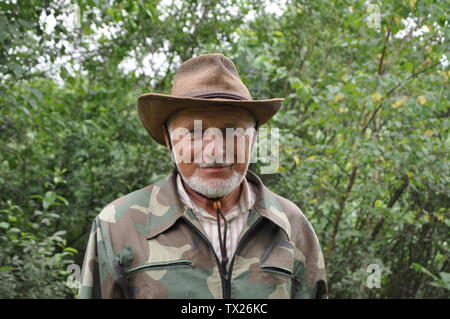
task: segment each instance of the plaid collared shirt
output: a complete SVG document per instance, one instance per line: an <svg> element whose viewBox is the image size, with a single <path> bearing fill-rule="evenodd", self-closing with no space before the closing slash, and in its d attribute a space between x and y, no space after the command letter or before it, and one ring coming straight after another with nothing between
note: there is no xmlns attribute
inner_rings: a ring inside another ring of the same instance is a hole
<svg viewBox="0 0 450 319"><path fill-rule="evenodd" d="M255 192L244 177L242 184L243 188L240 197L238 201L224 216L227 221L228 225L226 243L228 259L231 260L237 247L239 237L244 225L247 221L249 212L255 202ZM221 259L218 230L216 217L213 216L206 211L195 204L185 190L179 174L177 174L177 189L180 196L180 200L188 207L191 208L199 220L219 259ZM224 224L222 221L221 226L221 233L224 234Z"/></svg>

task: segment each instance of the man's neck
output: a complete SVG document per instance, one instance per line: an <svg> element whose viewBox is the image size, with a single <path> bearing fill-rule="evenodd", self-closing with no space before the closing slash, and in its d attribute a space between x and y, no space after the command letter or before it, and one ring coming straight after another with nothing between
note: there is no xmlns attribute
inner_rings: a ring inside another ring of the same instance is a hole
<svg viewBox="0 0 450 319"><path fill-rule="evenodd" d="M185 189L187 193L196 205L204 210L216 218L216 211L213 206L213 200L206 199L194 191L187 185L183 183ZM236 205L239 200L242 189L242 181L241 184L232 190L231 192L220 199L221 206L221 210L222 214L226 215L231 208Z"/></svg>

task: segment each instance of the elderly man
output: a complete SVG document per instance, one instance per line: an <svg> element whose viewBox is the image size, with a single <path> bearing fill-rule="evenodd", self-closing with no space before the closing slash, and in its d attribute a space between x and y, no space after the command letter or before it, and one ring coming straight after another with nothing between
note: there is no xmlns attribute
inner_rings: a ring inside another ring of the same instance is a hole
<svg viewBox="0 0 450 319"><path fill-rule="evenodd" d="M117 199L105 207L94 220L86 251L79 293L81 298L327 298L326 274L320 245L312 227L299 208L292 202L270 191L255 174L248 170L251 151L255 141L256 130L279 110L284 99L254 100L240 79L233 62L221 54L205 54L188 60L177 70L170 95L151 93L138 97L138 112L145 128L156 142L167 146L175 167L166 179Z"/></svg>

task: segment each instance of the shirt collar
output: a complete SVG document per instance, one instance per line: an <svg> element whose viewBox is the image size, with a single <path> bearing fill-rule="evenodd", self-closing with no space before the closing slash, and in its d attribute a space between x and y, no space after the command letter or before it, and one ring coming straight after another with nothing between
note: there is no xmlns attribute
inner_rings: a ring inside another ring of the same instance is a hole
<svg viewBox="0 0 450 319"><path fill-rule="evenodd" d="M243 187L238 201L230 210L224 217L229 221L239 216L239 214L243 213L249 210L253 207L255 201L253 191L248 184L245 177L242 182ZM198 217L209 220L216 221L216 218L200 207L198 207L192 199L187 193L181 179L181 175L178 173L176 178L177 186L177 190L180 196L180 200L189 208L191 208Z"/></svg>
<svg viewBox="0 0 450 319"><path fill-rule="evenodd" d="M177 172L174 168L165 179L154 184L150 190L149 213L147 224L147 239L151 238L171 227L181 217L187 215L188 206L181 201L180 195L177 189ZM273 193L265 186L257 175L251 171L247 171L246 178L247 185L254 184L254 202L253 206L260 215L265 217L284 230L289 239L291 236L291 228L290 223L282 207Z"/></svg>

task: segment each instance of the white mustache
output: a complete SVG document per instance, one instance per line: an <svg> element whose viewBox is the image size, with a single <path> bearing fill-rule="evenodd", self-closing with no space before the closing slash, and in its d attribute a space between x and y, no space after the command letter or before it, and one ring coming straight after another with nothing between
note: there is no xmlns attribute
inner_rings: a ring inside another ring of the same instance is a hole
<svg viewBox="0 0 450 319"><path fill-rule="evenodd" d="M209 168L226 167L230 167L234 164L230 163L218 163L212 162L214 163L210 163L198 164L199 169L200 168Z"/></svg>

